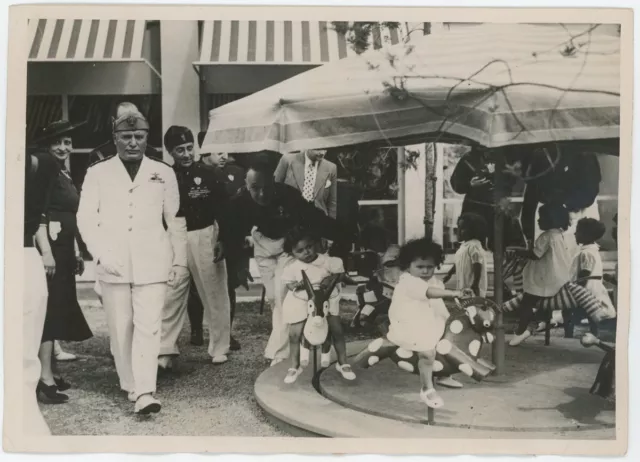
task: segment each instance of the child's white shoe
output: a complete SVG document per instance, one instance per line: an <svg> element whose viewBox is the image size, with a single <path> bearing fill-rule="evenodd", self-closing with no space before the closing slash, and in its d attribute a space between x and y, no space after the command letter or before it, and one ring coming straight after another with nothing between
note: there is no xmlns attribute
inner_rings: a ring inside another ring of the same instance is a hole
<svg viewBox="0 0 640 462"><path fill-rule="evenodd" d="M289 368L287 374L284 379L285 384L290 384L294 383L303 370L300 366L298 369L293 368Z"/></svg>
<svg viewBox="0 0 640 462"><path fill-rule="evenodd" d="M327 368L330 366L331 360L331 354L330 352L328 353L321 353L321 367L323 368Z"/></svg>
<svg viewBox="0 0 640 462"><path fill-rule="evenodd" d="M510 340L509 345L512 346L518 346L528 338L531 336L531 332L529 330L525 330L525 332L519 335L516 335Z"/></svg>
<svg viewBox="0 0 640 462"><path fill-rule="evenodd" d="M338 363L336 363L336 368L341 374L344 379L349 380L351 381L356 379L356 375L355 374L352 370L350 365L348 364L341 365Z"/></svg>
<svg viewBox="0 0 640 462"><path fill-rule="evenodd" d="M434 408L440 408L444 406L444 402L435 389L431 388L426 390L422 389L420 392L420 397L423 402L429 407Z"/></svg>
<svg viewBox="0 0 640 462"><path fill-rule="evenodd" d="M309 349L304 347L305 346L301 346L300 351L300 367L304 367L308 366L309 363L310 351Z"/></svg>

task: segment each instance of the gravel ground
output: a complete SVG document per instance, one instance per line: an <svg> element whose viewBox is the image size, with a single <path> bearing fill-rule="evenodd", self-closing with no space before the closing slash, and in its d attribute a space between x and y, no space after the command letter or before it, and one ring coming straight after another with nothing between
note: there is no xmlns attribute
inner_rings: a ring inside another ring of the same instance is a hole
<svg viewBox="0 0 640 462"><path fill-rule="evenodd" d="M270 330L270 314L267 307L261 316L258 302L239 303L232 333L242 344L242 350L232 354L228 363L218 366L211 365L205 346L195 347L189 344L190 327L187 321L179 341L182 355L174 364L175 372L159 378L157 395L164 405L160 414L144 417L133 414L133 405L119 389L114 363L109 356L107 329L104 311L96 300L84 300L83 311L94 333L93 339L80 343L63 344L65 349L78 355L78 361L60 364L61 373L74 387L67 392L71 398L68 403L60 405L39 405L54 435L141 435L200 436L287 436L268 422L267 418L254 399L253 386L257 377L269 365L263 354ZM374 337L375 333L349 333L348 323L355 310L355 303L343 301L341 307L347 341ZM530 367L534 364L520 364L509 361L509 367ZM507 321L507 334L513 327L513 321ZM562 336L562 329L555 329L553 335ZM535 366L545 369L544 363ZM576 335L585 330L581 326Z"/></svg>
<svg viewBox="0 0 640 462"><path fill-rule="evenodd" d="M187 320L179 341L182 355L174 363L175 371L159 378L157 396L163 404L162 411L156 415L145 417L136 416L133 412L133 405L119 389L115 367L109 353L106 319L103 310L97 301L82 302L85 316L95 336L86 342L63 344L63 348L78 355L77 361L60 364L61 375L74 386L67 393L70 397L69 403L59 405L39 405L54 435L157 435L186 436L287 436L269 423L253 397L253 386L257 377L269 364L263 354L270 330L270 314L268 308L260 315L258 302L239 303L232 332L242 345L242 349L232 354L228 363L218 366L211 364L205 346L195 347L189 343L190 328ZM343 302L345 325L355 309L355 303ZM359 335L349 335L348 340L363 338Z"/></svg>

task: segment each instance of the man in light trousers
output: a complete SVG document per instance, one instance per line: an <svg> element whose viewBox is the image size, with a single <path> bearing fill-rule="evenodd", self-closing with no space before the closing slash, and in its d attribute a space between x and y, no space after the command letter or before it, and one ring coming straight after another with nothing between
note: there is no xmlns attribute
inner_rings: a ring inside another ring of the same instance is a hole
<svg viewBox="0 0 640 462"><path fill-rule="evenodd" d="M121 389L128 393L129 400L135 402L135 413L142 414L160 411L161 405L155 397L157 373L157 360L160 348L162 311L167 287L186 274L186 230L185 219L179 215L179 191L175 173L169 165L145 155L149 125L142 114L131 111L114 120L113 133L118 155L96 162L89 168L85 179L77 217L82 237L97 264L97 276L100 281L103 299Z"/></svg>
<svg viewBox="0 0 640 462"><path fill-rule="evenodd" d="M228 200L224 185L218 181L214 171L199 163L194 162L194 136L188 128L179 126L170 126L164 137L165 147L174 159L174 168L180 191L181 209L186 219L187 235L187 261L189 272L184 274L167 293L163 311L161 350L158 364L162 371L173 367L172 359L179 354L177 341L186 318L190 279L190 272L203 305L205 319L209 328L209 342L208 351L214 365L227 362L230 345L230 302L227 286L227 272L222 249L221 226L224 230L224 217Z"/></svg>

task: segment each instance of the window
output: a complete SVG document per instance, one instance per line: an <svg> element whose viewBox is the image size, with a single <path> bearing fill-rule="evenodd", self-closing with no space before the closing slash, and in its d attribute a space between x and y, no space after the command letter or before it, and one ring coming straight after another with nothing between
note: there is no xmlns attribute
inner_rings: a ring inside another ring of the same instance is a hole
<svg viewBox="0 0 640 462"><path fill-rule="evenodd" d="M357 192L359 209L357 219L361 232L361 241L359 245L364 248L384 252L389 245L398 243L398 194L399 190L398 177L398 157L396 148L388 147L383 148L367 145L331 149L327 154L327 159L335 163L338 169L338 180L349 185L350 189ZM344 189L339 187L338 192L339 209L341 200L340 193Z"/></svg>

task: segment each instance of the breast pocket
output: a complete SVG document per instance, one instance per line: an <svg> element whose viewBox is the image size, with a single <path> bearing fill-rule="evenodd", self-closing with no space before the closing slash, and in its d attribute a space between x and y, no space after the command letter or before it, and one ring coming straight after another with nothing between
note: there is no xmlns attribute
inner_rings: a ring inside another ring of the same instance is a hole
<svg viewBox="0 0 640 462"><path fill-rule="evenodd" d="M137 206L145 208L144 212L145 214L152 213L157 213L162 210L162 207L164 199L164 183L155 182L150 180L149 181L135 190L135 201Z"/></svg>

